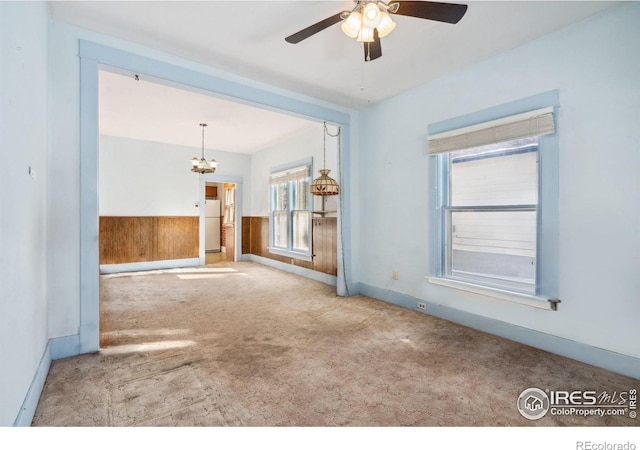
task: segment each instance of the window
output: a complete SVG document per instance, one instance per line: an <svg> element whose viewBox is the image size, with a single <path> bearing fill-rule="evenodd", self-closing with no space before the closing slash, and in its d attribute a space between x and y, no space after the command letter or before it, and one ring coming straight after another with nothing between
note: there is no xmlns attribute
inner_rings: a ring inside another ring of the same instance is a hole
<svg viewBox="0 0 640 450"><path fill-rule="evenodd" d="M444 224L444 265L447 276L530 294L536 294L536 246L537 234L538 174L537 166L538 148L537 137L522 139L452 152L446 155L449 193L447 202L442 207Z"/></svg>
<svg viewBox="0 0 640 450"><path fill-rule="evenodd" d="M225 183L224 187L225 199L225 203L223 219L223 224L226 226L233 226L235 222L235 184L229 183Z"/></svg>
<svg viewBox="0 0 640 450"><path fill-rule="evenodd" d="M271 201L270 232L270 252L306 260L311 260L311 202L310 185L311 163L272 172L270 178L270 197Z"/></svg>
<svg viewBox="0 0 640 450"><path fill-rule="evenodd" d="M541 195L541 180L543 174L540 169L541 143L545 136L555 133L553 108L546 108L429 136L429 151L435 161L437 180L435 200L437 204L435 223L437 230L438 253L435 259L435 277L429 277L430 281L481 293L503 293L502 298L510 299L526 297L535 301L552 302L551 309L555 309L555 299L548 299L549 290L543 277L547 276L548 270L541 270L543 263L540 257L544 241L542 214L543 198L549 198L549 193ZM549 216L544 216L548 226ZM478 286L476 291L468 286Z"/></svg>

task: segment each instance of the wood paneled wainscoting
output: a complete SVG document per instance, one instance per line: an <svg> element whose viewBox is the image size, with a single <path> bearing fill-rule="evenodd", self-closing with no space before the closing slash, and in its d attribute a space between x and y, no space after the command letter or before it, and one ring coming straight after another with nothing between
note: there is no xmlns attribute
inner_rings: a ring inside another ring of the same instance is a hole
<svg viewBox="0 0 640 450"><path fill-rule="evenodd" d="M269 243L269 217L244 216L242 220L242 254L252 254L290 264L332 275L337 275L337 221L336 217L322 218L313 218L312 230L313 236L313 261L306 261L270 253L268 249Z"/></svg>
<svg viewBox="0 0 640 450"><path fill-rule="evenodd" d="M99 228L100 258L100 264L118 264L179 259L199 258L199 216L165 217L101 216Z"/></svg>

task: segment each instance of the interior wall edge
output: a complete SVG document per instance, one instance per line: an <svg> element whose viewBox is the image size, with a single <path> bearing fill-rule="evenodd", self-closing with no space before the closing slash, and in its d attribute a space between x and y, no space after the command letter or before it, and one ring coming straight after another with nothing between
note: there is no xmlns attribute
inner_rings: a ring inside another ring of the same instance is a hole
<svg viewBox="0 0 640 450"><path fill-rule="evenodd" d="M28 390L22 405L17 415L13 425L15 427L28 427L31 425L48 374L52 359L51 354L51 340L49 340L46 346L35 373Z"/></svg>
<svg viewBox="0 0 640 450"><path fill-rule="evenodd" d="M608 350L527 328L442 305L395 291L377 287L364 283L360 283L360 294L405 308L446 320L484 332L523 344L611 371L636 379L640 380L640 359ZM426 310L417 309L417 302L426 304Z"/></svg>
<svg viewBox="0 0 640 450"><path fill-rule="evenodd" d="M51 351L51 359L54 360L80 355L80 337L78 333L74 335L64 336L52 338L50 339Z"/></svg>

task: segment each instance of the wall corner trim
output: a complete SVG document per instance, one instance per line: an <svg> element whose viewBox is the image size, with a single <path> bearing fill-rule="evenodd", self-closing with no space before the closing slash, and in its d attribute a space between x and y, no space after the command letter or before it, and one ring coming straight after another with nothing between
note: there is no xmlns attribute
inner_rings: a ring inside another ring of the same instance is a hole
<svg viewBox="0 0 640 450"><path fill-rule="evenodd" d="M512 324L460 310L394 291L360 282L360 294L369 297L446 320L484 332L537 348L545 351L572 359L640 380L640 359L608 350ZM417 302L426 304L426 309L429 313L417 308Z"/></svg>
<svg viewBox="0 0 640 450"><path fill-rule="evenodd" d="M50 339L51 353L51 360L55 360L77 355L81 354L80 343L80 334L72 335L55 338Z"/></svg>

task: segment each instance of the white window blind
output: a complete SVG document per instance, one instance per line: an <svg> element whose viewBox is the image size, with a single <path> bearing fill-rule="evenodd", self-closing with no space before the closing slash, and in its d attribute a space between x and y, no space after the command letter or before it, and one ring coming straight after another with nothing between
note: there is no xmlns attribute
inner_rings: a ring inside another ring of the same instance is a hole
<svg viewBox="0 0 640 450"><path fill-rule="evenodd" d="M430 136L428 140L430 154L438 154L523 138L551 134L555 132L553 113L553 107L548 107L468 127L458 129Z"/></svg>
<svg viewBox="0 0 640 450"><path fill-rule="evenodd" d="M310 175L310 167L306 165L278 172L272 173L269 179L271 185L300 180L307 179Z"/></svg>

